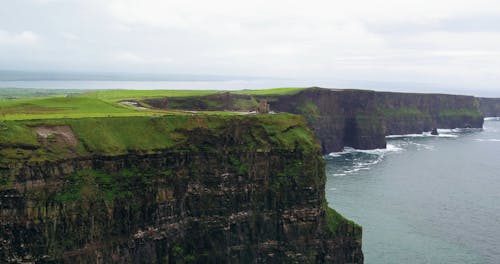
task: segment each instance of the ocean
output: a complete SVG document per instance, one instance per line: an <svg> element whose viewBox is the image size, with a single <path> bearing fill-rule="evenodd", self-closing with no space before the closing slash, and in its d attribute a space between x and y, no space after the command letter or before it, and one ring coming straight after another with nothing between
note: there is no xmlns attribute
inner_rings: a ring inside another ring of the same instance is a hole
<svg viewBox="0 0 500 264"><path fill-rule="evenodd" d="M326 196L330 206L363 227L363 248L366 264L443 263L500 263L500 120L485 120L484 130L440 130L440 136L422 135L395 136L388 138L388 149L364 151L350 149L326 156L327 172Z"/></svg>

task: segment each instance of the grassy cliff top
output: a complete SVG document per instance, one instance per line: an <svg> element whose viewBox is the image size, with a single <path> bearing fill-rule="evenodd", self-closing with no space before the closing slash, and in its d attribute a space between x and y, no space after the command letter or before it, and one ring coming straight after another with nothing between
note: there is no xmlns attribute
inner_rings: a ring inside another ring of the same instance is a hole
<svg viewBox="0 0 500 264"><path fill-rule="evenodd" d="M0 123L0 164L7 164L12 161L34 161L55 160L74 157L94 155L105 155L109 156L126 154L131 152L138 153L154 153L160 151L199 151L206 152L227 150L248 151L269 151L273 149L288 150L300 150L316 151L318 147L311 132L302 117L289 114L267 115L220 115L199 114L195 115L166 115L157 117L145 116L73 118L65 118L30 120L8 120Z"/></svg>
<svg viewBox="0 0 500 264"><path fill-rule="evenodd" d="M154 116L170 114L186 114L185 112L179 111L169 111L154 109L141 109L130 104L123 104L122 101L141 101L147 99L170 97L171 98L178 98L201 97L221 93L220 91L208 90L110 90L92 91L81 93L71 93L61 94L67 90L40 90L34 89L30 92L28 89L24 89L17 95L21 98L6 100L0 100L0 120L19 120L42 119L73 118L102 117L139 116ZM305 88L275 88L275 89L235 91L230 93L261 96L276 95L286 95L298 93ZM232 114L229 112L209 112L212 114ZM6 95L12 94L13 91L3 89Z"/></svg>
<svg viewBox="0 0 500 264"><path fill-rule="evenodd" d="M221 91L209 90L101 90L99 91L95 91L84 93L80 96L93 98L98 99L105 101L109 101L114 102L126 100L140 100L153 98L172 97L183 97L202 96L214 94L218 93Z"/></svg>
<svg viewBox="0 0 500 264"><path fill-rule="evenodd" d="M303 90L307 89L307 88L287 87L285 88L275 88L269 89L249 90L245 90L230 92L236 94L255 95L259 96L259 95L263 96L270 95L291 95L296 94Z"/></svg>
<svg viewBox="0 0 500 264"><path fill-rule="evenodd" d="M0 100L0 120L21 120L44 119L73 118L104 117L146 116L173 115L178 115L193 114L183 111L172 111L153 109L138 108L132 105L123 104L118 102L123 100L114 101L110 96L103 99L85 95L73 96L65 96L61 95L59 96L28 98L24 98L12 100ZM233 115L237 113L225 112L206 112L215 115Z"/></svg>
<svg viewBox="0 0 500 264"><path fill-rule="evenodd" d="M176 96L183 97L214 93L214 91L122 91L112 90L95 92L77 95L61 95L49 97L36 97L11 100L0 100L0 164L13 160L40 161L95 154L106 155L119 155L131 152L143 152L147 153L172 149L179 150L183 149L216 148L228 140L232 140L227 146L239 141L238 148L242 150L268 150L272 148L293 149L299 144L304 148L316 147L316 142L302 117L289 114L267 115L245 115L233 112L199 111L182 111L147 109L128 104L119 103L127 98L131 100L153 96Z"/></svg>

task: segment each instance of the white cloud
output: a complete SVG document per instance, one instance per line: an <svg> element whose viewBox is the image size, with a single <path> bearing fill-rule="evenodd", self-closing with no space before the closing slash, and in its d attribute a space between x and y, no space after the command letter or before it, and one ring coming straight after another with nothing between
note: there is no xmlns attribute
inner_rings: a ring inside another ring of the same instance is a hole
<svg viewBox="0 0 500 264"><path fill-rule="evenodd" d="M122 63L141 64L162 64L171 63L173 60L170 58L162 58L158 57L150 58L142 56L132 52L128 52L126 51L124 52L120 52L114 53L112 57L111 58L112 61L117 61Z"/></svg>
<svg viewBox="0 0 500 264"><path fill-rule="evenodd" d="M492 79L492 73L500 70L500 25L494 23L500 15L500 2L496 0L317 0L256 0L252 1L230 0L89 0L85 1L51 0L30 0L39 3L27 19L14 19L7 31L0 31L0 45L35 44L41 40L35 33L18 29L29 28L43 35L44 48L39 50L50 64L58 58L70 60L73 66L78 66L77 62L84 61L86 67L111 71L126 67L130 70L233 75L255 75L285 77L289 76L306 79L322 78L361 79L379 81L401 80L453 83L485 83ZM10 57L15 58L15 53L3 52ZM0 26L6 17L0 14Z"/></svg>
<svg viewBox="0 0 500 264"><path fill-rule="evenodd" d="M71 41L75 41L80 39L81 38L77 35L72 33L65 32L61 32L61 36L65 39Z"/></svg>
<svg viewBox="0 0 500 264"><path fill-rule="evenodd" d="M19 33L11 33L7 31L1 30L0 31L0 45L18 46L19 45L32 45L37 44L39 40L39 36L36 34L30 31L23 31Z"/></svg>

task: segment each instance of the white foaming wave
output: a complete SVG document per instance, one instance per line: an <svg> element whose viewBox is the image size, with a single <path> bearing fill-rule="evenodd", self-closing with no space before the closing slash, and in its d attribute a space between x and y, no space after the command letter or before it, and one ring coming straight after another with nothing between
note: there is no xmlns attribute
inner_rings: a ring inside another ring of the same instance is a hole
<svg viewBox="0 0 500 264"><path fill-rule="evenodd" d="M387 144L386 148L384 149L372 149L368 150L356 149L349 147L344 148L344 150L340 152L333 152L329 154L328 155L328 156L333 157L339 157L346 154L355 153L362 153L376 155L381 155L388 152L398 152L403 150L403 149L393 144Z"/></svg>
<svg viewBox="0 0 500 264"><path fill-rule="evenodd" d="M487 121L500 121L500 117L485 117L484 120Z"/></svg>
<svg viewBox="0 0 500 264"><path fill-rule="evenodd" d="M440 133L453 133L454 131L454 129L437 129L437 132Z"/></svg>
<svg viewBox="0 0 500 264"><path fill-rule="evenodd" d="M492 132L498 132L498 130L493 128L487 127L486 126L482 129L485 131Z"/></svg>
<svg viewBox="0 0 500 264"><path fill-rule="evenodd" d="M482 142L500 142L500 139L475 139L475 141Z"/></svg>
<svg viewBox="0 0 500 264"><path fill-rule="evenodd" d="M357 172L361 170L360 168L356 168L349 170L347 170L343 171L347 174L351 174Z"/></svg>
<svg viewBox="0 0 500 264"><path fill-rule="evenodd" d="M393 144L387 144L386 149L361 150L352 148L346 148L341 152L337 152L329 154L330 157L340 157L343 155L350 153L360 153L367 154L373 157L367 160L361 161L355 158L352 166L347 169L345 169L340 172L332 175L335 177L340 177L345 176L356 173L360 171L372 169L373 166L383 161L385 154L392 152L399 152L404 150L400 147Z"/></svg>
<svg viewBox="0 0 500 264"><path fill-rule="evenodd" d="M371 165L372 166L375 165L379 163L383 160L384 155L379 155L378 158L373 161L369 162L359 162L354 165L355 168L362 170L369 170Z"/></svg>
<svg viewBox="0 0 500 264"><path fill-rule="evenodd" d="M385 137L389 139L402 138L419 137L422 137L427 136L424 131L424 133L420 134L410 134L394 135L389 135Z"/></svg>
<svg viewBox="0 0 500 264"><path fill-rule="evenodd" d="M452 133L458 133L462 132L455 129L444 129L442 130L438 130L439 135L432 135L431 132L424 132L421 134L413 134L393 135L389 135L385 137L388 139L411 138L419 138L430 137L451 138L458 138L459 136Z"/></svg>
<svg viewBox="0 0 500 264"><path fill-rule="evenodd" d="M418 149L434 150L435 150L435 147L430 145L423 144L415 142L410 142L410 144L417 146Z"/></svg>
<svg viewBox="0 0 500 264"><path fill-rule="evenodd" d="M388 152L400 152L404 150L404 149L393 144L387 144L387 147L386 148Z"/></svg>
<svg viewBox="0 0 500 264"><path fill-rule="evenodd" d="M466 133L479 132L483 131L483 128L453 128L455 129L451 129L452 133Z"/></svg>
<svg viewBox="0 0 500 264"><path fill-rule="evenodd" d="M440 135L436 135L435 137L446 138L458 138L459 136L455 134L438 134Z"/></svg>

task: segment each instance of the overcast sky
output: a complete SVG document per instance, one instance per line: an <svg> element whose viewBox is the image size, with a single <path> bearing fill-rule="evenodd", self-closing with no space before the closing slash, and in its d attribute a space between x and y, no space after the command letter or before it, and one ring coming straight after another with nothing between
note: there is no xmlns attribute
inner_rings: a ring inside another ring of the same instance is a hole
<svg viewBox="0 0 500 264"><path fill-rule="evenodd" d="M500 94L500 2L496 0L328 0L254 0L250 1L226 0L194 1L134 0L0 0L0 70L35 70L155 73L213 74L219 75L262 76L308 80L322 79L349 80L353 85L368 86L372 83L410 83L424 86L460 90L472 94Z"/></svg>

